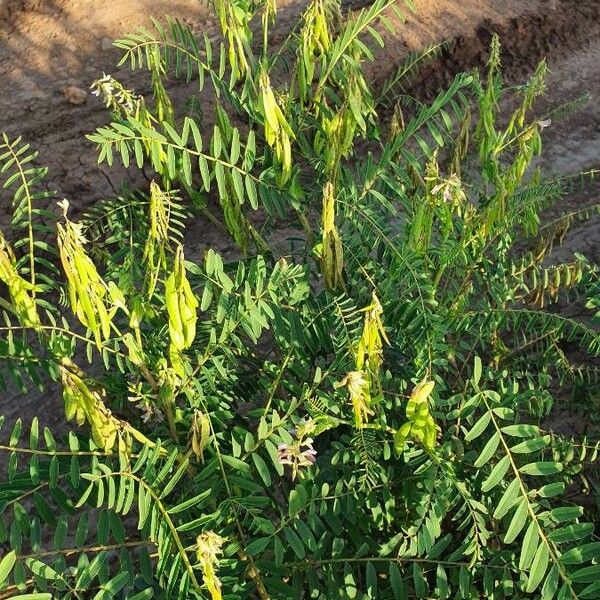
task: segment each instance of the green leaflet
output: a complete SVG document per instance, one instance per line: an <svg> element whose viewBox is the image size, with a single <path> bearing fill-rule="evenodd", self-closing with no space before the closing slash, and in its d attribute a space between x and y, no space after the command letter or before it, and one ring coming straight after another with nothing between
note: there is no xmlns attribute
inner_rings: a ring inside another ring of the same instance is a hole
<svg viewBox="0 0 600 600"><path fill-rule="evenodd" d="M520 502L512 517L509 527L504 538L504 542L508 544L512 542L517 538L528 521L529 513L529 504L526 498L523 498Z"/></svg>
<svg viewBox="0 0 600 600"><path fill-rule="evenodd" d="M527 582L526 591L528 593L535 591L545 576L549 559L549 550L547 544L543 541L539 544L531 564L529 578Z"/></svg>
<svg viewBox="0 0 600 600"><path fill-rule="evenodd" d="M498 503L498 504L493 514L494 518L500 519L513 507L517 500L519 495L519 479L513 479L504 492Z"/></svg>

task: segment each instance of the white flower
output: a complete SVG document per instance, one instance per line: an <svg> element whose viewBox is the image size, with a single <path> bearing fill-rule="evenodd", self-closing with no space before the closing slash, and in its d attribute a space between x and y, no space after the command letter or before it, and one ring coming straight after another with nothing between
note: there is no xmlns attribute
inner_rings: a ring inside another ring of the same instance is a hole
<svg viewBox="0 0 600 600"><path fill-rule="evenodd" d="M69 208L69 201L66 199L61 200L63 201L59 201L58 200L57 205L62 211L65 218L67 217L67 213Z"/></svg>
<svg viewBox="0 0 600 600"><path fill-rule="evenodd" d="M130 115L134 112L136 107L140 100L140 96L136 95L132 90L128 90L118 81L110 75L103 73L103 77L93 82L90 88L94 96L101 97L104 101L107 108L123 111L125 114Z"/></svg>

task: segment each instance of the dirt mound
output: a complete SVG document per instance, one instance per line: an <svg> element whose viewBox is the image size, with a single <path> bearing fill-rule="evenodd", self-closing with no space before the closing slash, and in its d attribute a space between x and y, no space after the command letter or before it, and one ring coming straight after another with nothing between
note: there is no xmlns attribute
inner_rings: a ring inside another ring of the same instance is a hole
<svg viewBox="0 0 600 600"><path fill-rule="evenodd" d="M484 66L488 58L491 39L494 33L499 34L502 44L502 60L504 74L510 82L521 82L527 78L540 60L545 58L553 65L586 47L597 38L600 31L600 1L556 0L541 3L540 10L536 12L529 11L514 15L507 13L505 19L496 19L485 16L468 34L461 33L445 39L446 44L439 58L429 63L412 85L410 92L424 99L433 97L439 89L447 86L457 74L466 70Z"/></svg>
<svg viewBox="0 0 600 600"><path fill-rule="evenodd" d="M8 21L20 13L27 11L37 11L42 5L42 0L2 0L0 3L0 19Z"/></svg>

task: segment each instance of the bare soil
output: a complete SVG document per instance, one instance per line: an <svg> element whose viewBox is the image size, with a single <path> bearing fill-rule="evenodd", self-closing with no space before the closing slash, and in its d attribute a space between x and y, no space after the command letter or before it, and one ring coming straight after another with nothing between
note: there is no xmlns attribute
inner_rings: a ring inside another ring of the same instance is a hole
<svg viewBox="0 0 600 600"><path fill-rule="evenodd" d="M149 16L173 15L190 24L197 33L217 31L210 8L197 0L0 0L0 130L11 136L21 135L40 151L40 162L49 167L48 187L56 190L59 199L65 197L78 209L119 191L122 180L127 177L134 185L141 181L139 173L97 166L95 148L83 136L107 121L108 116L101 103L87 93L90 83L105 72L114 74L118 52L111 45L111 40L148 23ZM457 73L484 64L493 30L502 35L504 67L509 79L517 83L529 74L540 59L547 56L551 73L543 111L588 92L592 100L581 110L547 129L545 155L540 164L547 174L559 176L600 166L600 0L415 0L416 14L407 13L395 36L386 33L386 45L371 73L376 84L384 80L409 52L445 40L448 48L412 83L412 92L428 100ZM562 258L577 250L600 263L600 216L573 228L560 252ZM56 395L49 393L42 397L34 394L14 407L14 413L38 413L58 416ZM575 191L555 210L563 212L594 202L598 185ZM279 34L283 34L305 2L279 0ZM131 73L122 68L118 76L144 94L149 89L146 73ZM10 212L6 198L0 206L0 227L6 224ZM5 399L6 404L15 404L11 393ZM8 406L1 407L4 414L12 412ZM173 82L176 92L180 84Z"/></svg>

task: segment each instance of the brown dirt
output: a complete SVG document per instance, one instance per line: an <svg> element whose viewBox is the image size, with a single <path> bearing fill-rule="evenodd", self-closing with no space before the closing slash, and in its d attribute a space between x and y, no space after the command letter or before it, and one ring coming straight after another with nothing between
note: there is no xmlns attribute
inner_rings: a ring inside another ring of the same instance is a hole
<svg viewBox="0 0 600 600"><path fill-rule="evenodd" d="M0 129L12 136L21 135L40 151L40 162L49 167L48 187L57 190L58 198L67 197L75 207L83 207L118 191L122 180L127 177L135 183L142 181L137 173L97 166L95 149L83 136L107 121L108 115L100 103L86 92L91 82L105 72L114 73L118 52L109 44L112 39L148 23L148 16L174 15L190 24L198 34L215 31L215 22L205 4L195 0L21 0L0 0ZM415 0L417 14L409 14L395 36L386 33L386 46L373 73L374 81L382 81L408 52L434 42L448 41L447 49L412 85L412 91L426 99L460 71L484 64L492 30L502 35L505 69L511 79L518 82L531 71L538 60L547 55L552 73L544 106L551 107L589 91L593 100L581 111L550 127L546 137L546 152L541 164L547 174L561 175L600 166L600 104L595 100L600 94L600 0ZM562 256L578 249L600 263L600 217L575 227L567 238ZM24 404L14 406L14 413L55 411L56 395L47 393L43 398L33 395ZM279 0L280 33L305 2ZM562 212L593 201L596 187L572 195L559 207ZM149 89L145 73L130 74L124 68L118 76L144 94ZM5 224L10 213L6 204L0 206L0 226ZM12 412L3 405L2 413ZM173 81L176 93L180 86Z"/></svg>

